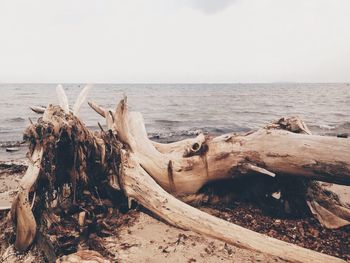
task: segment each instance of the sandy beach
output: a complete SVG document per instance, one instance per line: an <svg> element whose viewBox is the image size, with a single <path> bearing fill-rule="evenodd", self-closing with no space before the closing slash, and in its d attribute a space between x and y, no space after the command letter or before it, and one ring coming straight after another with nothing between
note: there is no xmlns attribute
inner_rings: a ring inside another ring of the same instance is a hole
<svg viewBox="0 0 350 263"><path fill-rule="evenodd" d="M102 238L98 241L105 243L109 254L118 262L138 262L142 263L151 262L179 262L179 258L183 262L206 262L210 263L219 262L283 262L281 260L258 253L253 253L249 251L235 247L208 237L204 237L190 231L185 231L171 226L141 211L132 212L133 223L118 227L117 234L113 236ZM23 175L23 171L26 167L25 162L21 162L13 163L7 162L0 164L0 208L4 209L11 206L12 199L15 195L19 180ZM6 255L13 253L14 255L7 257L3 262L27 262L25 263L37 262L43 259L39 252L35 249L23 255L16 256L12 246L5 251L0 249L3 253L1 260Z"/></svg>
<svg viewBox="0 0 350 263"><path fill-rule="evenodd" d="M219 262L284 262L283 260L273 257L239 248L211 238L199 235L190 231L181 230L161 221L157 218L136 207L125 215L123 220L127 223L119 224L114 234L106 237L91 235L91 244L84 243L82 248L96 249L108 258L120 262L178 262L179 258L183 262L206 262L210 263ZM264 216L259 209L253 206L243 204L235 208L211 207L202 207L201 209L206 212L222 218L231 222L237 223L254 230L260 229L260 232L279 238L287 237L286 241L299 244L309 246L320 251L322 245L329 246L328 239L333 241L335 246L328 251L336 255L350 260L350 251L345 248L339 252L337 242L344 243L345 247L349 244L340 239L346 238L348 227L343 230L326 231L320 226L314 227L315 221L310 226L309 219L294 220L274 219ZM5 208L10 207L11 200L15 195L18 183L26 168L26 162L0 162L0 207ZM37 247L24 254L14 254L14 248L11 246L0 250L6 258L3 262L40 262L44 259ZM349 195L350 187L323 183L324 187L338 194L342 202L350 203ZM291 236L301 232L293 232L293 225L301 227L305 237L304 241L299 241ZM103 244L103 249L95 248L96 244ZM310 236L317 234L316 239ZM281 237L277 234L281 231ZM341 232L344 236L338 236Z"/></svg>

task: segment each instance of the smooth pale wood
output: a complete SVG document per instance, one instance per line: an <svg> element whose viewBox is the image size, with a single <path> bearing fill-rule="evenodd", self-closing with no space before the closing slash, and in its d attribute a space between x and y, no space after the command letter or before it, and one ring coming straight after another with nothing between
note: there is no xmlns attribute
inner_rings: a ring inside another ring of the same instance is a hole
<svg viewBox="0 0 350 263"><path fill-rule="evenodd" d="M56 87L56 91L58 99L59 104L62 109L63 109L66 114L69 114L69 106L68 99L64 90L61 84L60 84Z"/></svg>
<svg viewBox="0 0 350 263"><path fill-rule="evenodd" d="M329 229L336 229L350 224L348 220L350 219L349 215L349 209L340 206L334 205L334 208L338 210L333 213L329 210L322 206L316 201L307 201L308 205L311 211L315 216L321 224ZM349 219L347 220L342 218L338 216L339 214L345 218Z"/></svg>
<svg viewBox="0 0 350 263"><path fill-rule="evenodd" d="M315 180L330 182L339 184L350 185L350 139L294 133L280 129L266 128L245 135L228 134L213 138L206 138L200 134L197 138L186 140L168 145L155 143L148 139L141 113L128 112L126 102L121 100L114 115L115 127L118 139L129 146L130 151L134 153L137 160L144 169L165 189L175 195L191 194L196 192L206 184L212 181L232 178L244 175L252 171L256 172L260 171L263 176L276 174L299 177L303 177ZM191 151L195 144L201 149L196 152ZM204 145L206 150L201 152Z"/></svg>
<svg viewBox="0 0 350 263"><path fill-rule="evenodd" d="M134 199L146 208L167 222L175 226L209 236L239 247L277 257L290 262L346 262L340 259L307 249L275 239L252 231L230 223L201 211L182 202L162 189L140 165L137 157L133 153L122 151L122 165L120 171L120 176L123 188L127 196Z"/></svg>
<svg viewBox="0 0 350 263"><path fill-rule="evenodd" d="M106 110L103 108L99 106L99 105L92 101L89 101L88 104L91 108L95 110L97 113L103 117L106 117Z"/></svg>
<svg viewBox="0 0 350 263"><path fill-rule="evenodd" d="M15 206L11 210L11 214L14 219L15 217L16 225L16 237L15 246L17 250L21 251L25 251L35 238L37 225L29 203L28 197L29 193L28 190L23 190L19 192L16 202L14 202Z"/></svg>
<svg viewBox="0 0 350 263"><path fill-rule="evenodd" d="M11 211L11 216L16 225L16 236L15 247L20 251L25 251L35 238L37 225L33 214L31 208L29 201L29 193L33 185L36 181L39 175L41 163L43 155L43 149L41 145L37 145L34 150L30 159L27 170L25 174L21 180L19 186L19 192L12 204Z"/></svg>
<svg viewBox="0 0 350 263"><path fill-rule="evenodd" d="M99 106L99 105L92 101L93 102L88 102L88 105L93 109L100 115L106 119L106 125L108 130L113 130L114 120L113 112L109 110L104 109L104 108Z"/></svg>
<svg viewBox="0 0 350 263"><path fill-rule="evenodd" d="M79 94L73 107L73 114L77 116L78 116L80 110L90 90L92 86L93 85L86 85L83 89Z"/></svg>
<svg viewBox="0 0 350 263"><path fill-rule="evenodd" d="M38 177L41 165L41 163L43 155L43 148L41 145L37 145L34 150L30 159L28 163L28 167L25 174L22 178L19 184L20 187L29 191L32 186L36 181Z"/></svg>

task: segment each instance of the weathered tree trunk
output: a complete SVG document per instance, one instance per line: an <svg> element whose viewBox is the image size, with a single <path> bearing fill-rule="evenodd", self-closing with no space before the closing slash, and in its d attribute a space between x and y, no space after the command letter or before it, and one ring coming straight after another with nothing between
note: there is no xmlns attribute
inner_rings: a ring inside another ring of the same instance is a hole
<svg viewBox="0 0 350 263"><path fill-rule="evenodd" d="M126 149L122 155L123 164L120 174L121 186L128 197L132 198L171 224L220 239L232 244L252 250L259 251L291 261L300 262L325 262L336 259L275 240L226 222L199 211L181 202L167 193L163 189L175 195L196 193L204 185L215 180L231 179L251 172L260 173L264 176L275 176L276 173L285 175L302 177L346 184L350 184L350 140L345 141L334 138L297 134L271 127L243 135L230 134L214 138L207 138L201 135L196 138L166 145L151 142L147 137L141 114L128 112L125 99L118 106L115 114L113 114L114 123L113 127L120 141L126 145ZM94 104L89 104L105 117L111 113ZM302 133L310 133L305 128L302 122L297 127ZM337 149L337 153L331 157L328 154L331 149Z"/></svg>
<svg viewBox="0 0 350 263"><path fill-rule="evenodd" d="M211 181L235 178L251 172L260 173L265 176L275 176L275 174L299 177L341 184L350 185L350 140L331 137L310 135L294 133L281 129L281 125L271 125L260 130L242 135L228 134L213 138L207 137L201 134L196 138L169 144L161 144L153 142L148 139L141 113L134 112L128 113L125 101L121 101L114 117L115 121L114 127L120 140L127 145L141 166L165 189L175 195L196 193L204 185ZM300 131L303 132L303 126L299 126Z"/></svg>
<svg viewBox="0 0 350 263"><path fill-rule="evenodd" d="M171 224L219 239L237 246L275 256L292 262L336 262L341 260L336 258L273 239L224 221L200 211L182 202L175 197L190 194L195 194L205 185L213 181L228 180L254 173L272 177L285 176L318 180L350 185L350 140L309 135L306 126L299 120L282 120L263 129L242 135L228 134L213 138L201 135L195 138L169 144L159 144L148 139L141 113L128 112L125 98L120 102L115 112L108 111L93 103L89 105L106 118L108 132L103 131L99 134L91 133L74 114L78 113L79 105L72 115L64 97L61 101L63 111L51 106L44 110L44 122L49 126L51 134L46 135L51 138L72 138L73 142L61 157L71 153L73 158L66 158L69 165L63 166L69 174L75 196L76 184L98 183L100 179L94 178L95 174L108 180L111 187L116 190L122 190L128 198L132 198L155 214ZM27 248L33 240L36 227L29 204L28 195L40 172L34 165L30 165L22 183L19 195L13 205L12 214L17 226L16 248L23 250ZM42 150L47 142L32 132L36 147L32 156L38 164L42 162ZM122 162L114 159L112 153L117 153ZM285 126L301 134L294 133L284 130ZM24 224L26 218L30 218L30 225ZM60 87L59 95L64 91ZM57 177L63 174L57 172Z"/></svg>

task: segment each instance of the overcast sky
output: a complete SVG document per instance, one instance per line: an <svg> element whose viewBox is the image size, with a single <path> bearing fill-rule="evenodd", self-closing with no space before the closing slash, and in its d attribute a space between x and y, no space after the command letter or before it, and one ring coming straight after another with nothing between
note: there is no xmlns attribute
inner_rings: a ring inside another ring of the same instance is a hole
<svg viewBox="0 0 350 263"><path fill-rule="evenodd" d="M301 82L350 82L350 0L134 0L56 0L0 0L0 82L112 82L116 83L135 82L270 82L288 81Z"/></svg>

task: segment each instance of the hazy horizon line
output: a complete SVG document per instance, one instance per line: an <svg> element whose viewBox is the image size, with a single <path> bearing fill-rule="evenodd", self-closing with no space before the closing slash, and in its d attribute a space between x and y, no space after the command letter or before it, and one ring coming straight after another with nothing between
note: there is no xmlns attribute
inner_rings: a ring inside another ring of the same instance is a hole
<svg viewBox="0 0 350 263"><path fill-rule="evenodd" d="M288 81L278 81L274 82L0 82L0 85L9 84L38 84L42 85L49 84L49 85L54 84L75 84L79 85L84 84L101 85L105 84L128 85L146 85L144 84L153 85L182 85L186 84L195 85L201 85L220 84L224 85L235 84L350 84L350 81L321 82L308 82Z"/></svg>

